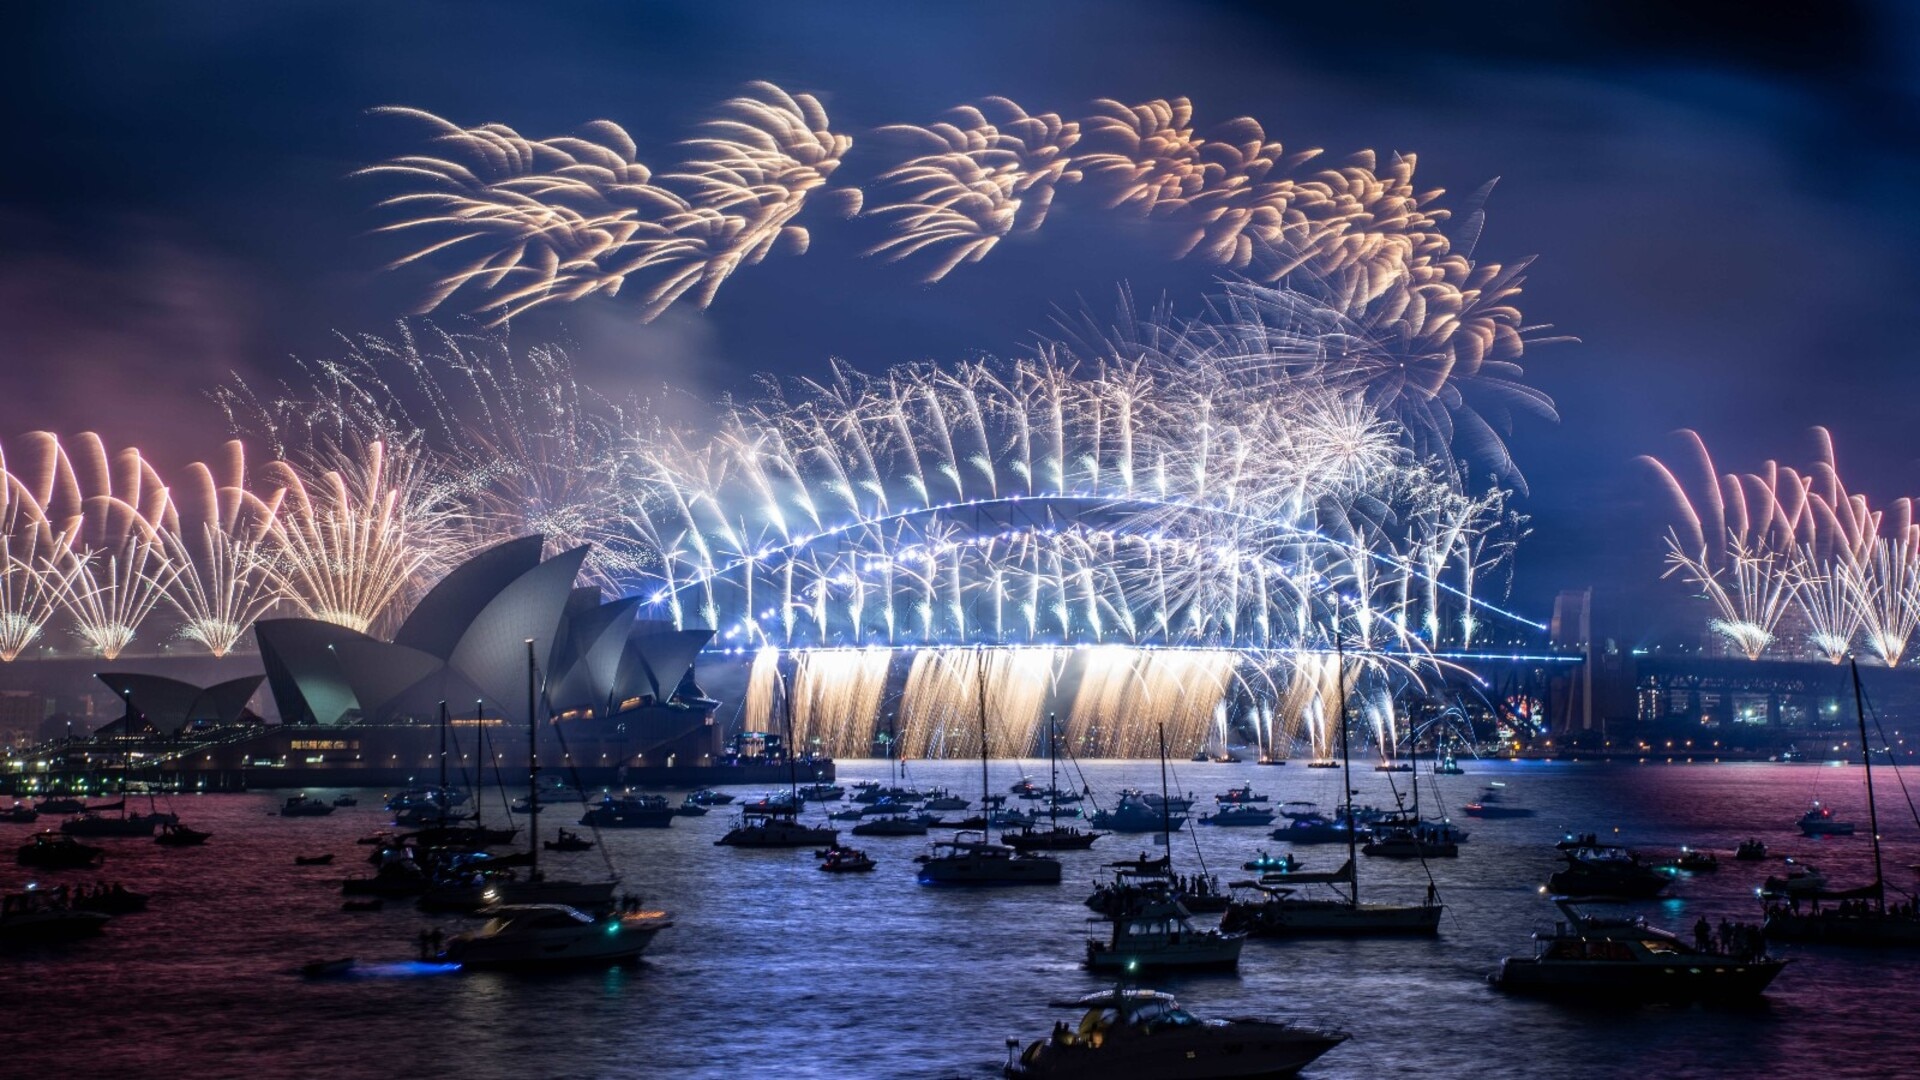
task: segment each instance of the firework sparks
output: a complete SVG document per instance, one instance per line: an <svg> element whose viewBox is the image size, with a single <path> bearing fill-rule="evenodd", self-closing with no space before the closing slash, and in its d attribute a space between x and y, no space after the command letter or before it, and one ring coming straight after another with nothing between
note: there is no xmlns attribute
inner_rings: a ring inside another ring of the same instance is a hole
<svg viewBox="0 0 1920 1080"><path fill-rule="evenodd" d="M180 617L179 637L200 644L216 657L227 655L258 620L280 601L273 564L275 550L268 536L284 492L277 491L265 500L248 490L244 450L237 440L225 445L218 472L202 462L188 466L188 485L176 494L180 522L162 536L172 563L178 569L167 597Z"/></svg>

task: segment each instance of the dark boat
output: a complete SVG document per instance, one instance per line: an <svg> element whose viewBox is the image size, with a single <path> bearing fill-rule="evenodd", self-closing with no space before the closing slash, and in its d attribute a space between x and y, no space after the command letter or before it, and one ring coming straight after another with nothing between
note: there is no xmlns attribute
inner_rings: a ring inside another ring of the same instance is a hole
<svg viewBox="0 0 1920 1080"><path fill-rule="evenodd" d="M1761 993L1787 964L1758 952L1742 955L1709 952L1695 948L1672 933L1649 926L1642 917L1606 919L1580 914L1566 898L1555 898L1566 917L1550 934L1535 934L1536 954L1531 957L1506 957L1488 981L1500 989L1525 994L1576 997L1588 1003L1626 1005L1647 1001L1685 1001L1751 998Z"/></svg>
<svg viewBox="0 0 1920 1080"><path fill-rule="evenodd" d="M826 852L818 869L824 872L841 873L867 872L875 869L876 864L865 852L857 849L839 848L837 847Z"/></svg>
<svg viewBox="0 0 1920 1080"><path fill-rule="evenodd" d="M1734 857L1738 861L1749 862L1766 860L1768 851L1766 844L1756 839L1751 838L1738 844Z"/></svg>
<svg viewBox="0 0 1920 1080"><path fill-rule="evenodd" d="M1070 827L1062 827L1058 822L1058 807L1061 801L1058 788L1057 759L1058 737L1055 714L1049 713L1048 724L1050 783L1049 790L1055 796L1048 799L1049 811L1049 826L1045 829L1038 829L1031 825L1023 826L1019 832L1002 831L1001 841L1019 852L1042 851L1083 850L1090 848L1096 840L1107 834L1089 829L1085 831Z"/></svg>
<svg viewBox="0 0 1920 1080"><path fill-rule="evenodd" d="M303 794L299 794L286 799L279 811L281 817L314 817L330 815L334 810L333 806L325 802L310 798Z"/></svg>
<svg viewBox="0 0 1920 1080"><path fill-rule="evenodd" d="M674 807L663 797L656 795L619 795L607 794L583 815L578 824L596 828L669 828L678 815Z"/></svg>
<svg viewBox="0 0 1920 1080"><path fill-rule="evenodd" d="M98 865L104 855L104 848L82 843L67 834L50 831L43 831L33 835L28 842L17 850L16 860L19 865L48 869L90 868Z"/></svg>
<svg viewBox="0 0 1920 1080"><path fill-rule="evenodd" d="M175 847L202 846L213 835L209 832L193 829L187 826L175 823L161 826L161 830L155 837L155 841L164 846Z"/></svg>
<svg viewBox="0 0 1920 1080"><path fill-rule="evenodd" d="M1291 1077L1348 1038L1346 1034L1264 1019L1201 1020L1186 1012L1171 995L1150 990L1114 989L1053 1005L1084 1012L1077 1024L1058 1023L1049 1039L1032 1041L1022 1053L1017 1038L1008 1038L1008 1060L1003 1074L1011 1080L1203 1080L1249 1080Z"/></svg>
<svg viewBox="0 0 1920 1080"><path fill-rule="evenodd" d="M311 979L340 977L350 974L357 961L351 957L326 960L315 960L302 965L300 972L302 976Z"/></svg>
<svg viewBox="0 0 1920 1080"><path fill-rule="evenodd" d="M326 865L332 863L335 857L331 852L322 855L310 856L295 856L293 864L303 866Z"/></svg>
<svg viewBox="0 0 1920 1080"><path fill-rule="evenodd" d="M60 901L46 890L30 890L0 897L0 946L34 946L63 943L97 935L111 919L103 912L80 910Z"/></svg>
<svg viewBox="0 0 1920 1080"><path fill-rule="evenodd" d="M1561 850L1567 864L1548 878L1547 887L1554 893L1576 898L1637 900L1655 898L1668 886L1670 878L1642 860L1638 854L1616 845L1583 844Z"/></svg>
<svg viewBox="0 0 1920 1080"><path fill-rule="evenodd" d="M74 892L69 903L74 910L97 912L106 915L122 915L146 911L150 898L145 894L129 890L117 884L90 889L84 887Z"/></svg>
<svg viewBox="0 0 1920 1080"><path fill-rule="evenodd" d="M594 846L592 841L587 840L574 833L561 828L555 840L544 841L543 845L546 850L553 851L574 852L590 850Z"/></svg>
<svg viewBox="0 0 1920 1080"><path fill-rule="evenodd" d="M798 798L797 765L793 753L787 755L790 787L784 806L758 810L745 808L736 823L715 845L749 848L837 847L838 830L806 826L798 820L798 810L802 803ZM792 690L783 680L785 733L790 747L792 736ZM726 802L716 795L712 802Z"/></svg>

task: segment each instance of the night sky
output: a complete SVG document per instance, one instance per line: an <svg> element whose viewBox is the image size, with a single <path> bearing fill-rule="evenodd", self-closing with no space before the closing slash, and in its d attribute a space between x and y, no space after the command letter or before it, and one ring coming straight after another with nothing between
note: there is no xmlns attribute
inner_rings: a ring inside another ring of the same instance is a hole
<svg viewBox="0 0 1920 1080"><path fill-rule="evenodd" d="M352 170L421 147L420 129L367 111L383 104L415 105L464 124L498 120L537 137L612 118L661 164L716 104L756 78L818 95L856 144L845 175L871 176L879 124L932 122L946 109L997 93L1036 111L1082 116L1095 98L1192 97L1199 129L1246 114L1289 147L1418 152L1420 188L1446 187L1450 206L1499 176L1478 256L1500 262L1536 254L1522 305L1529 319L1583 339L1528 353L1528 379L1560 403L1559 424L1521 418L1510 444L1530 483L1534 534L1521 550L1514 599L1544 619L1557 589L1592 584L1617 633L1641 641L1675 629L1680 585L1656 581L1666 508L1636 454L1676 452L1675 428L1699 428L1727 469L1809 458L1809 425L1832 427L1849 485L1883 503L1915 491L1911 310L1920 282L1920 207L1912 197L1920 136L1920 12L1895 3L1701 5L1647 2L1430 4L1008 3L326 3L29 3L13 10L0 191L0 439L42 428L140 445L165 471L211 452L226 432L205 392L235 370L256 378L335 351L332 333L386 332L420 300L424 277L381 270L405 245L373 234L383 189ZM704 314L683 306L647 326L621 298L548 308L514 324L519 342L565 341L601 390L746 391L753 372L815 373L836 355L872 371L899 360L1017 354L1059 309L1108 309L1118 284L1191 310L1210 284L1206 266L1174 262L1123 220L1063 196L1046 226L932 286L860 252L868 237L816 215L812 252L740 270Z"/></svg>

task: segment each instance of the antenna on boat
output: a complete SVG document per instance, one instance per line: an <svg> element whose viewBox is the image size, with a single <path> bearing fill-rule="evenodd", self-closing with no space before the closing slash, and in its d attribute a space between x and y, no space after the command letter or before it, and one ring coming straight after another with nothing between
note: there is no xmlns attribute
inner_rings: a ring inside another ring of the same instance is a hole
<svg viewBox="0 0 1920 1080"><path fill-rule="evenodd" d="M1856 714L1862 741L1862 752L1866 773L1866 784L1875 871L1875 897L1878 911L1883 917L1885 913L1885 885L1872 775L1871 751L1864 719L1864 705L1862 685L1856 662L1850 657L1849 661L1856 705Z"/></svg>

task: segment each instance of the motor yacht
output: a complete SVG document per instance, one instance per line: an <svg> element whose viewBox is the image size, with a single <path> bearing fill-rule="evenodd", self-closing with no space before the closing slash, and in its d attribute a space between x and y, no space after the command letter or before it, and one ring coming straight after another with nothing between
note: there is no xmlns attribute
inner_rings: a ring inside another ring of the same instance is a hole
<svg viewBox="0 0 1920 1080"><path fill-rule="evenodd" d="M1138 799L1144 802L1157 813L1164 802L1167 810L1175 814L1183 814L1191 810L1197 800L1191 793L1185 796L1169 795L1132 788L1123 789L1120 793L1123 800L1130 796Z"/></svg>
<svg viewBox="0 0 1920 1080"><path fill-rule="evenodd" d="M585 812L579 822L580 825L601 828L669 828L677 816L676 810L664 797L656 795L614 795L609 793Z"/></svg>
<svg viewBox="0 0 1920 1080"><path fill-rule="evenodd" d="M1106 1080L1120 1076L1132 1080L1246 1080L1291 1077L1347 1039L1348 1035L1263 1018L1201 1019L1182 1009L1172 995L1151 990L1115 988L1071 1001L1054 1002L1054 1006L1083 1012L1077 1024L1058 1023L1049 1039L1033 1041L1021 1052L1018 1038L1010 1038L1004 1075L1012 1080Z"/></svg>
<svg viewBox="0 0 1920 1080"><path fill-rule="evenodd" d="M1456 843L1422 827L1398 826L1374 829L1369 840L1361 846L1361 852L1367 856L1394 858L1450 858L1458 856L1459 850Z"/></svg>
<svg viewBox="0 0 1920 1080"><path fill-rule="evenodd" d="M823 802L839 800L845 793L845 787L829 783L818 783L798 787L798 796L803 800Z"/></svg>
<svg viewBox="0 0 1920 1080"><path fill-rule="evenodd" d="M1762 888L1763 895L1787 898L1810 898L1822 892L1828 883L1825 876L1815 865L1788 858L1784 876L1770 875L1766 878Z"/></svg>
<svg viewBox="0 0 1920 1080"><path fill-rule="evenodd" d="M309 797L303 793L288 797L278 811L280 817L312 817L325 816L334 812L335 807L329 803Z"/></svg>
<svg viewBox="0 0 1920 1080"><path fill-rule="evenodd" d="M1190 800L1184 808L1175 805L1182 800L1168 800L1164 811L1156 796L1151 802L1144 794L1137 791L1122 792L1120 800L1112 810L1102 810L1095 813L1090 820L1094 828L1120 833L1160 832L1180 829L1187 821L1183 811L1191 806Z"/></svg>
<svg viewBox="0 0 1920 1080"><path fill-rule="evenodd" d="M1086 944L1086 965L1090 970L1127 972L1173 969L1236 969L1246 934L1196 929L1184 907L1174 898L1165 895L1147 900L1110 920L1088 920L1107 923L1108 931L1104 936L1089 935Z"/></svg>
<svg viewBox="0 0 1920 1080"><path fill-rule="evenodd" d="M36 822L40 814L38 810L27 804L16 802L9 807L0 811L0 822L24 824Z"/></svg>
<svg viewBox="0 0 1920 1080"><path fill-rule="evenodd" d="M924 885L994 885L1059 884L1062 879L1061 863L1047 856L1020 851L1008 845L989 843L984 833L960 832L953 839L932 844L927 854L915 857L919 867L917 878Z"/></svg>
<svg viewBox="0 0 1920 1080"><path fill-rule="evenodd" d="M841 848L836 847L824 853L823 860L818 869L824 872L841 873L867 872L875 869L876 863L863 851L857 849Z"/></svg>
<svg viewBox="0 0 1920 1080"><path fill-rule="evenodd" d="M1329 818L1316 812L1304 814L1283 813L1288 819L1287 824L1270 832L1270 839L1287 842L1298 845L1310 844L1345 843L1355 834L1349 820Z"/></svg>
<svg viewBox="0 0 1920 1080"><path fill-rule="evenodd" d="M1560 849L1567 864L1549 877L1546 887L1554 893L1579 898L1650 899L1660 894L1670 882L1669 877L1643 861L1638 854L1620 846L1599 844L1582 844Z"/></svg>
<svg viewBox="0 0 1920 1080"><path fill-rule="evenodd" d="M1265 827L1273 822L1275 815L1273 811L1252 805L1230 803L1221 805L1215 813L1200 815L1199 824L1223 827Z"/></svg>
<svg viewBox="0 0 1920 1080"><path fill-rule="evenodd" d="M852 827L852 834L858 836L908 836L927 835L930 825L924 817L902 813L893 813L866 818Z"/></svg>
<svg viewBox="0 0 1920 1080"><path fill-rule="evenodd" d="M945 788L935 788L926 793L927 797L923 804L926 809L934 811L965 810L970 806L970 801Z"/></svg>
<svg viewBox="0 0 1920 1080"><path fill-rule="evenodd" d="M1223 804L1238 804L1269 803L1269 796L1262 794L1257 794L1252 790L1250 782L1231 788L1226 792L1215 796L1216 803Z"/></svg>
<svg viewBox="0 0 1920 1080"><path fill-rule="evenodd" d="M58 899L46 890L30 889L24 892L0 895L0 946L19 945L32 946L65 942L97 935L111 919L107 913L76 908Z"/></svg>
<svg viewBox="0 0 1920 1080"><path fill-rule="evenodd" d="M49 830L35 833L28 842L17 849L16 862L20 865L46 869L89 868L98 865L104 855L104 848L82 843L69 835Z"/></svg>
<svg viewBox="0 0 1920 1080"><path fill-rule="evenodd" d="M605 916L590 915L563 904L503 904L487 910L489 921L476 931L456 935L447 941L442 959L468 967L524 969L604 964L630 961L638 957L658 934L674 924L663 911L624 912Z"/></svg>
<svg viewBox="0 0 1920 1080"><path fill-rule="evenodd" d="M770 813L744 813L729 832L713 843L717 846L729 846L755 848L786 848L832 846L837 843L837 830L803 825L791 811Z"/></svg>
<svg viewBox="0 0 1920 1080"><path fill-rule="evenodd" d="M1798 827L1804 836L1853 835L1855 831L1855 823L1835 818L1830 808L1815 800L1797 822Z"/></svg>
<svg viewBox="0 0 1920 1080"><path fill-rule="evenodd" d="M1533 957L1506 957L1488 981L1500 989L1518 993L1577 996L1586 1001L1628 1004L1644 1001L1683 1001L1745 998L1759 995L1784 968L1786 961L1760 955L1738 956L1699 950L1670 932L1649 926L1643 917L1603 918L1582 914L1565 897L1554 900L1566 917L1549 933L1535 933L1536 951Z"/></svg>
<svg viewBox="0 0 1920 1080"><path fill-rule="evenodd" d="M1360 903L1355 888L1354 863L1350 860L1337 870L1323 873L1303 872L1265 876L1259 881L1232 882L1237 894L1220 922L1223 931L1243 931L1254 937L1410 935L1436 935L1443 906L1437 903L1413 904ZM1328 886L1327 895L1315 895L1307 889L1309 885ZM1343 884L1349 887L1345 895L1330 886Z"/></svg>
<svg viewBox="0 0 1920 1080"><path fill-rule="evenodd" d="M164 846L175 847L202 846L213 835L209 832L198 830L177 823L162 825L159 832L154 838L156 842Z"/></svg>
<svg viewBox="0 0 1920 1080"><path fill-rule="evenodd" d="M687 795L687 801L697 805L704 806L725 805L734 801L734 796L730 794L711 789L699 789Z"/></svg>
<svg viewBox="0 0 1920 1080"><path fill-rule="evenodd" d="M695 817L704 816L710 813L710 807L692 801L691 797L687 797L679 806L674 809L676 816Z"/></svg>
<svg viewBox="0 0 1920 1080"><path fill-rule="evenodd" d="M1016 832L1004 832L1001 837L1002 842L1021 851L1082 850L1090 848L1097 839L1108 834L1096 831L1057 825L1044 828L1025 827Z"/></svg>
<svg viewBox="0 0 1920 1080"><path fill-rule="evenodd" d="M61 823L60 831L69 835L79 837L152 837L156 829L165 824L177 824L177 816L167 813L125 813L123 805L121 815L117 816L92 811L88 811Z"/></svg>

